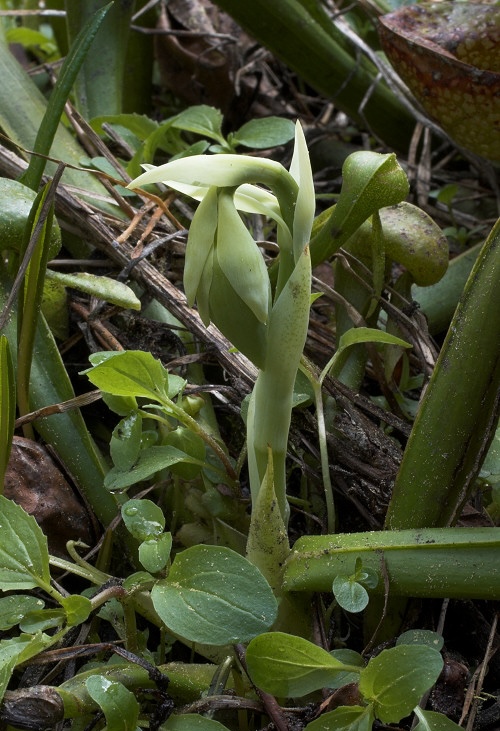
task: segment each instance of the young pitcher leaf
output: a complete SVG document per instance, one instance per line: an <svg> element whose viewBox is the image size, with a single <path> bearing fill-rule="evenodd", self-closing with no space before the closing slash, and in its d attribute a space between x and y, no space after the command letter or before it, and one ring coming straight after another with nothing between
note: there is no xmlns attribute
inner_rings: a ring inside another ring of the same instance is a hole
<svg viewBox="0 0 500 731"><path fill-rule="evenodd" d="M92 699L97 703L104 713L108 731L136 731L140 707L134 695L121 683L112 681L101 675L93 675L85 681L87 690Z"/></svg>
<svg viewBox="0 0 500 731"><path fill-rule="evenodd" d="M395 723L409 714L418 703L421 697L436 681L443 667L443 660L438 650L422 645L401 645L384 651L370 660L367 666L361 671L359 687L365 699L373 704L376 717L385 723Z"/></svg>
<svg viewBox="0 0 500 731"><path fill-rule="evenodd" d="M154 606L161 619L171 631L190 641L204 644L223 645L247 641L269 628L276 619L277 603L269 585L258 569L237 553L226 547L197 545L184 551L175 558L167 578L157 583L151 593Z"/></svg>
<svg viewBox="0 0 500 731"><path fill-rule="evenodd" d="M345 664L320 647L302 638L280 632L271 632L260 635L251 641L247 648L246 661L249 674L252 681L257 687L273 695L284 697L302 696L333 684L337 675L348 671L359 672L362 668Z"/></svg>
<svg viewBox="0 0 500 731"><path fill-rule="evenodd" d="M0 585L3 591L9 590L32 589L41 583L50 584L49 557L46 538L33 517L29 515L20 506L0 495Z"/></svg>

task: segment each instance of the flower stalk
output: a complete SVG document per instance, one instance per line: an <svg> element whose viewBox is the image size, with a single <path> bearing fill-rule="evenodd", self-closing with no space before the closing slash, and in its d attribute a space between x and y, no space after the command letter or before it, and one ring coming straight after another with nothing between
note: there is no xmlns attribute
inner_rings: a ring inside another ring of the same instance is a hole
<svg viewBox="0 0 500 731"><path fill-rule="evenodd" d="M272 473L276 498L285 527L289 513L286 492L286 471L285 466L294 384L307 333L311 290L311 263L308 245L314 216L315 198L308 152L301 125L297 123L294 154L289 172L275 161L231 154L193 156L173 161L157 168L148 165L146 172L130 184L131 189L145 184L161 182L202 202L193 216L187 244L184 278L186 295L190 306L196 301L201 318L207 327L212 321L226 337L260 369L251 398L247 418L247 438L250 490L254 506L266 476ZM280 252L276 285L273 292L266 264L238 211L265 215L277 223L277 240ZM273 470L268 470L270 449Z"/></svg>

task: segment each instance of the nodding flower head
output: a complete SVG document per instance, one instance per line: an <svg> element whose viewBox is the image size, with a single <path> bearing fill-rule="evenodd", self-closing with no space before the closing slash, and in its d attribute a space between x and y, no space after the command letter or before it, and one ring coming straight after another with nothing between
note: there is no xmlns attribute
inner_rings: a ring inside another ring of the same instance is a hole
<svg viewBox="0 0 500 731"><path fill-rule="evenodd" d="M151 166L128 187L135 188L145 184L161 182L201 201L191 223L185 259L184 286L189 305L197 303L201 319L208 326L212 321L230 341L261 369L265 366L269 320L272 309L271 287L266 266L258 247L238 211L262 214L276 221L278 228L278 241L286 266L286 282L309 240L314 212L314 192L307 148L301 126L297 122L294 153L290 173L280 164L272 160L236 155L201 155L181 158L156 168Z"/></svg>

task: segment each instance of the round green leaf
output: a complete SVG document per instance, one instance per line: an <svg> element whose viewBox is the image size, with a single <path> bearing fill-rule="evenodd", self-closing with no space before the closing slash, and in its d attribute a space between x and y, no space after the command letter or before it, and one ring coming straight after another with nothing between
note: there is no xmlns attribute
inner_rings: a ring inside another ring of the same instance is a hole
<svg viewBox="0 0 500 731"><path fill-rule="evenodd" d="M437 712L423 710L416 706L415 712L420 722L414 727L414 731L461 731L461 727L442 714Z"/></svg>
<svg viewBox="0 0 500 731"><path fill-rule="evenodd" d="M361 584L349 577L342 575L337 575L333 581L332 590L336 600L341 607L345 610L354 613L363 611L369 603L369 597L367 591Z"/></svg>
<svg viewBox="0 0 500 731"><path fill-rule="evenodd" d="M92 610L92 603L87 597L75 594L62 599L60 602L66 613L66 621L69 626L75 626L81 624L87 620Z"/></svg>
<svg viewBox="0 0 500 731"><path fill-rule="evenodd" d="M139 559L143 567L149 572L156 573L162 570L166 565L169 559L172 546L172 537L170 533L164 533L157 538L148 539L139 545Z"/></svg>
<svg viewBox="0 0 500 731"><path fill-rule="evenodd" d="M165 518L162 511L156 504L149 500L143 499L133 499L126 502L122 507L122 517L127 528L134 537L141 541L158 538L163 532L165 525Z"/></svg>
<svg viewBox="0 0 500 731"><path fill-rule="evenodd" d="M154 606L161 619L171 631L190 641L204 644L223 645L247 641L269 628L275 620L277 612L277 602L267 582L258 569L237 553L224 547L198 545L184 551L175 558L167 579L157 582L151 593Z"/></svg>
<svg viewBox="0 0 500 731"><path fill-rule="evenodd" d="M423 645L401 645L384 651L369 661L368 665L361 671L359 687L365 699L373 704L376 717L385 723L396 723L409 714L418 703L421 697L436 681L443 667L443 659L437 650Z"/></svg>

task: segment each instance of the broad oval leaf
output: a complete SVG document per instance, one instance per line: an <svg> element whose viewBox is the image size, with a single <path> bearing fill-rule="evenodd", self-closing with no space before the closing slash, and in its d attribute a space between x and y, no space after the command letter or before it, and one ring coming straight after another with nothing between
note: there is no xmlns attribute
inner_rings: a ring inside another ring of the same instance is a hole
<svg viewBox="0 0 500 731"><path fill-rule="evenodd" d="M443 667L443 660L438 650L422 645L401 645L384 651L370 660L367 666L361 671L359 687L365 699L373 704L376 717L385 723L395 723L407 716L418 703L421 697L436 681Z"/></svg>
<svg viewBox="0 0 500 731"><path fill-rule="evenodd" d="M171 123L172 127L188 131L215 139L219 141L223 141L222 133L221 129L223 120L222 113L214 107L206 105L195 105L184 110L174 118Z"/></svg>
<svg viewBox="0 0 500 731"><path fill-rule="evenodd" d="M87 597L75 594L62 599L60 602L66 613L66 619L68 626L75 626L81 624L86 621L92 611L92 603Z"/></svg>
<svg viewBox="0 0 500 731"><path fill-rule="evenodd" d="M151 593L154 606L161 619L171 631L190 641L204 644L223 645L247 641L268 629L276 619L277 603L269 585L258 569L237 553L225 547L198 545L185 550L174 560L167 579L157 582Z"/></svg>
<svg viewBox="0 0 500 731"><path fill-rule="evenodd" d="M34 518L27 513L18 505L12 501L0 495L0 585L4 591L34 588L41 583L50 584L49 558L47 540Z"/></svg>
<svg viewBox="0 0 500 731"><path fill-rule="evenodd" d="M294 126L293 121L275 116L270 116L265 118L253 119L243 125L230 137L230 141L233 146L240 145L257 149L264 149L284 144L291 140L294 136Z"/></svg>
<svg viewBox="0 0 500 731"><path fill-rule="evenodd" d="M134 695L121 683L112 681L101 675L93 675L84 682L91 698L97 703L104 713L108 731L136 731L140 707Z"/></svg>
<svg viewBox="0 0 500 731"><path fill-rule="evenodd" d="M251 641L247 648L246 663L251 680L260 689L275 696L288 697L302 696L335 683L336 676L347 671L360 672L361 668L345 664L320 647L300 637L280 632L272 632L260 635Z"/></svg>

